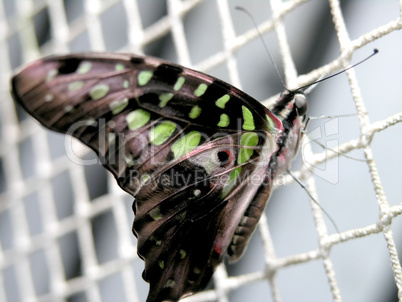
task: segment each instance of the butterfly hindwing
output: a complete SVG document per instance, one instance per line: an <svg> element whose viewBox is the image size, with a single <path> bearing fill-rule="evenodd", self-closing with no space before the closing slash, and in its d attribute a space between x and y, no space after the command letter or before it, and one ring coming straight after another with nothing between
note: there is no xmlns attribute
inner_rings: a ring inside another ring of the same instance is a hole
<svg viewBox="0 0 402 302"><path fill-rule="evenodd" d="M206 162L205 157L218 162L217 155L210 153L222 152L228 148L227 137L219 142L214 142L214 147L203 150L196 149L188 154L189 158L165 171L158 180L148 182L136 197L136 218L134 224L134 230L138 235L138 252L144 259L147 266L143 277L151 283L150 297L155 297L155 301L159 301L163 297L180 297L180 293L191 293L206 285L215 267L220 263L225 252L231 242L232 236L258 187L244 178L253 178L256 182L266 170L266 165L256 158L255 162L244 165L240 168L235 166L235 161L229 163L229 167L223 167ZM180 165L184 165L184 171L180 171ZM159 186L159 182L164 182L163 188ZM175 177L182 176L182 180ZM203 159L200 164L199 158Z"/></svg>
<svg viewBox="0 0 402 302"><path fill-rule="evenodd" d="M281 122L258 102L228 84L199 72L153 58L121 54L84 54L45 58L31 64L12 79L13 96L27 111L49 129L73 135L90 147L97 153L103 165L114 174L120 186L135 197L133 208L135 215L133 231L138 238L138 252L145 262L144 279L150 282L150 294L147 301L175 300L205 287L213 272L227 251L234 260L242 253L263 209L270 191L272 177L269 165L271 157L278 149L275 136L282 128Z"/></svg>

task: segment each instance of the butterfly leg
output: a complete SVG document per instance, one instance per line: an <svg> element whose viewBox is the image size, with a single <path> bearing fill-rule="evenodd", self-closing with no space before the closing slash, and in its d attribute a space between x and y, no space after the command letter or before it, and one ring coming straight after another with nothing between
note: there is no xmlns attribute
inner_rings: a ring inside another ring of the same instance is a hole
<svg viewBox="0 0 402 302"><path fill-rule="evenodd" d="M337 225L333 219L330 215L320 204L312 195L304 183L302 183L288 168L288 172L291 176L302 188L308 195L310 198L321 210L328 218L333 225L336 230L337 233L340 233L339 229Z"/></svg>

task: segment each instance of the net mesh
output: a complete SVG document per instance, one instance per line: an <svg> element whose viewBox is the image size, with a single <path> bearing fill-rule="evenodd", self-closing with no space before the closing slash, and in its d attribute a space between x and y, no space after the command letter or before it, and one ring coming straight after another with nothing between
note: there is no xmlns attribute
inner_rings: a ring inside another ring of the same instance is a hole
<svg viewBox="0 0 402 302"><path fill-rule="evenodd" d="M186 299L190 301L380 301L402 301L402 271L398 254L402 249L402 212L400 176L402 146L400 140L402 113L400 81L402 39L401 4L396 1L286 1L169 0L165 1L105 0L66 1L1 0L0 5L0 94L0 301L145 301L149 286L141 279L143 263L136 254L136 241L131 232L133 216L131 208L132 198L118 188L114 179L99 166L82 164L96 156L82 145L73 141L75 158L66 157L64 136L46 131L14 104L9 94L9 79L15 69L27 62L48 54L78 51L122 51L158 56L217 76L248 92L268 106L283 88L258 38L257 32L248 18L234 9L236 5L245 6L253 15L272 54L284 72L287 86L293 88L308 84L322 76L349 66L351 62L368 55L374 46L380 48L380 54L366 63L320 85L310 94L309 115L331 115L336 117L315 120L310 124L300 157L294 164L295 175L304 182L316 201L308 204L308 195L294 183L289 175L281 179L244 257L239 263L219 266L208 290ZM339 229L338 233L321 210L327 211ZM338 115L356 113L348 118ZM323 149L315 140L328 147Z"/></svg>

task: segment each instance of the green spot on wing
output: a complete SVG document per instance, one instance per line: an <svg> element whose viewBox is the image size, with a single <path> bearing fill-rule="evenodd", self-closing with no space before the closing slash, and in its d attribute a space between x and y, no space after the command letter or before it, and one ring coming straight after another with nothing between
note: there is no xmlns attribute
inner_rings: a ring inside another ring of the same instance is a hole
<svg viewBox="0 0 402 302"><path fill-rule="evenodd" d="M138 109L131 112L126 116L126 120L128 124L128 128L132 130L135 130L145 125L150 119L150 114L149 112L142 109Z"/></svg>
<svg viewBox="0 0 402 302"><path fill-rule="evenodd" d="M254 150L245 148L241 148L238 155L238 164L242 164L248 161L253 154L254 152Z"/></svg>
<svg viewBox="0 0 402 302"><path fill-rule="evenodd" d="M243 122L243 129L246 130L254 130L255 128L254 122L254 118L252 113L247 107L243 106L242 105Z"/></svg>
<svg viewBox="0 0 402 302"><path fill-rule="evenodd" d="M151 241L155 242L155 245L160 246L162 242L162 241L153 236L150 236L149 240L150 238L150 242Z"/></svg>
<svg viewBox="0 0 402 302"><path fill-rule="evenodd" d="M174 288L176 283L173 279L168 279L165 284L164 287L165 288Z"/></svg>
<svg viewBox="0 0 402 302"><path fill-rule="evenodd" d="M96 119L90 118L89 118L85 120L81 120L81 123L82 121L85 125L92 126L98 123L94 120Z"/></svg>
<svg viewBox="0 0 402 302"><path fill-rule="evenodd" d="M121 71L124 70L124 65L121 63L117 63L115 66L115 70L117 71Z"/></svg>
<svg viewBox="0 0 402 302"><path fill-rule="evenodd" d="M46 78L46 82L48 82L54 79L58 74L58 70L54 68L50 70L49 71Z"/></svg>
<svg viewBox="0 0 402 302"><path fill-rule="evenodd" d="M179 77L176 82L173 88L176 91L180 90L183 85L185 81L185 78L183 77Z"/></svg>
<svg viewBox="0 0 402 302"><path fill-rule="evenodd" d="M128 80L124 80L123 83L123 88L127 89L129 86L129 81Z"/></svg>
<svg viewBox="0 0 402 302"><path fill-rule="evenodd" d="M153 75L153 72L149 70L144 70L139 73L137 78L139 87L140 86L143 86L147 84L149 82Z"/></svg>
<svg viewBox="0 0 402 302"><path fill-rule="evenodd" d="M220 115L220 120L218 124L216 124L220 127L227 127L229 125L230 121L229 116L226 114L224 113Z"/></svg>
<svg viewBox="0 0 402 302"><path fill-rule="evenodd" d="M106 96L110 89L109 85L103 84L99 84L97 85L96 85L91 89L89 93L90 97L94 100L98 100Z"/></svg>
<svg viewBox="0 0 402 302"><path fill-rule="evenodd" d="M189 117L192 119L198 118L201 113L202 109L201 111L201 108L197 105L193 107L192 108L189 114Z"/></svg>
<svg viewBox="0 0 402 302"><path fill-rule="evenodd" d="M134 163L133 158L130 154L126 155L125 154L124 160L129 167L133 166Z"/></svg>
<svg viewBox="0 0 402 302"><path fill-rule="evenodd" d="M128 103L128 98L123 98L125 99L119 100L114 101L109 104L109 107L114 115L119 113L125 109L127 107Z"/></svg>
<svg viewBox="0 0 402 302"><path fill-rule="evenodd" d="M179 222L177 223L182 223L185 219L187 215L187 214L186 210L185 212L183 212L179 214L178 213L175 217L175 221L176 220Z"/></svg>
<svg viewBox="0 0 402 302"><path fill-rule="evenodd" d="M149 133L149 137L150 143L156 145L160 145L164 143L172 135L176 128L177 127L175 123L170 121L165 121L155 127L153 127Z"/></svg>
<svg viewBox="0 0 402 302"><path fill-rule="evenodd" d="M52 101L54 98L55 97L51 94L46 94L45 97L45 101L48 102Z"/></svg>
<svg viewBox="0 0 402 302"><path fill-rule="evenodd" d="M186 251L181 249L179 252L180 252L180 258L183 259L185 258L187 254Z"/></svg>
<svg viewBox="0 0 402 302"><path fill-rule="evenodd" d="M255 147L258 143L259 138L258 137L257 133L253 132L246 132L241 135L241 137L240 141L242 146L244 146Z"/></svg>
<svg viewBox="0 0 402 302"><path fill-rule="evenodd" d="M78 74L84 74L88 72L89 72L92 67L92 63L88 61L85 61L81 63L77 71Z"/></svg>
<svg viewBox="0 0 402 302"><path fill-rule="evenodd" d="M228 94L226 94L221 97L215 102L216 106L222 109L224 109L226 105L227 102L229 101L230 97Z"/></svg>
<svg viewBox="0 0 402 302"><path fill-rule="evenodd" d="M242 168L240 167L237 168L230 173L229 177L229 181L233 181L237 179L239 176L241 172Z"/></svg>
<svg viewBox="0 0 402 302"><path fill-rule="evenodd" d="M222 197L226 197L233 188L235 186L237 178L239 177L242 169L242 167L238 167L230 173L228 180L227 180L222 189Z"/></svg>
<svg viewBox="0 0 402 302"><path fill-rule="evenodd" d="M163 94L159 95L159 99L160 101L159 106L160 108L164 108L171 99L173 98L174 94L172 93L161 93Z"/></svg>
<svg viewBox="0 0 402 302"><path fill-rule="evenodd" d="M84 86L84 82L82 81L75 81L71 83L68 86L68 90L71 91L75 91L79 90Z"/></svg>
<svg viewBox="0 0 402 302"><path fill-rule="evenodd" d="M201 135L200 132L196 131L191 131L184 136L180 138L172 145L171 150L173 152L174 156L175 159L180 157L186 154L196 148L199 144L201 139Z"/></svg>
<svg viewBox="0 0 402 302"><path fill-rule="evenodd" d="M158 208L156 208L152 209L149 213L149 215L150 215L152 219L157 220L162 219L162 217L163 217Z"/></svg>
<svg viewBox="0 0 402 302"><path fill-rule="evenodd" d="M116 138L116 134L114 133L109 133L108 137L108 141L110 144L114 143Z"/></svg>
<svg viewBox="0 0 402 302"><path fill-rule="evenodd" d="M269 131L273 131L272 130L276 131L274 122L273 121L267 114L266 117L268 123L268 127Z"/></svg>
<svg viewBox="0 0 402 302"><path fill-rule="evenodd" d="M143 174L141 177L141 181L144 183L148 182L148 180L152 177L150 175L146 173L147 174Z"/></svg>
<svg viewBox="0 0 402 302"><path fill-rule="evenodd" d="M246 162L250 159L254 152L254 151L253 147L257 146L258 142L258 136L256 133L252 132L248 132L241 135L241 145L245 147L241 148L239 152L237 162L238 160L238 164L242 164Z"/></svg>
<svg viewBox="0 0 402 302"><path fill-rule="evenodd" d="M162 269L164 269L165 265L163 260L159 260L161 261L158 261L159 267Z"/></svg>
<svg viewBox="0 0 402 302"><path fill-rule="evenodd" d="M198 97L202 96L205 92L208 87L209 86L203 83L201 83L196 89L194 92L194 95Z"/></svg>

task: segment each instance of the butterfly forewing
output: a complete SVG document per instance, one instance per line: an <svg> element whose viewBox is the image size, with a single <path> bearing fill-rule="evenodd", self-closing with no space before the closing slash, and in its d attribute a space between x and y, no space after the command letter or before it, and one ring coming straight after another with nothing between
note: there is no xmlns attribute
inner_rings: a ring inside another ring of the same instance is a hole
<svg viewBox="0 0 402 302"><path fill-rule="evenodd" d="M12 81L14 98L32 115L48 128L75 136L97 153L103 165L113 173L121 187L136 198L133 207L136 216L132 230L138 238L138 253L145 261L144 279L150 282L149 301L174 300L204 288L227 250L234 260L241 255L264 207L271 188L272 175L271 158L278 149L277 136L282 132L282 124L276 117L248 95L221 81L199 72L153 58L119 54L86 54L46 58L31 64L14 77Z"/></svg>

